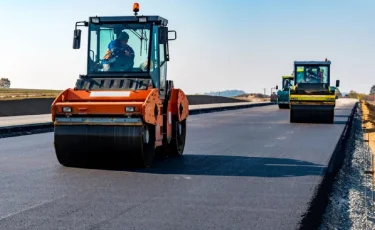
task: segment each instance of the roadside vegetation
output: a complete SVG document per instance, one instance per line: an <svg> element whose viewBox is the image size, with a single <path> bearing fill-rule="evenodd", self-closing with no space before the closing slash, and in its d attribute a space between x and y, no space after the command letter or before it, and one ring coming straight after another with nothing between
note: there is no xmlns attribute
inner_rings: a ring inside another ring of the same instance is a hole
<svg viewBox="0 0 375 230"><path fill-rule="evenodd" d="M58 94L62 92L62 90L55 90L35 89L22 89L4 88L0 88L0 100L16 100L32 98L55 98Z"/></svg>
<svg viewBox="0 0 375 230"><path fill-rule="evenodd" d="M369 146L374 154L375 152L375 102L373 101L361 101L362 112L363 118L362 117L363 127L365 129L364 138L365 140L369 140Z"/></svg>

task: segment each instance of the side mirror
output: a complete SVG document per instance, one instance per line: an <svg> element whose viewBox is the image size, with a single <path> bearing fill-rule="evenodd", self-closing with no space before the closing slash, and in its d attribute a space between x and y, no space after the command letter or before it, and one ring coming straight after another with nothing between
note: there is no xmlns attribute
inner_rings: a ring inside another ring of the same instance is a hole
<svg viewBox="0 0 375 230"><path fill-rule="evenodd" d="M77 29L75 29L74 32L73 45L73 49L80 49L81 37L81 30Z"/></svg>
<svg viewBox="0 0 375 230"><path fill-rule="evenodd" d="M278 85L277 84L275 88L276 88L277 91L278 89Z"/></svg>
<svg viewBox="0 0 375 230"><path fill-rule="evenodd" d="M168 27L159 27L158 29L159 35L158 40L159 38L159 44L167 44L168 40Z"/></svg>
<svg viewBox="0 0 375 230"><path fill-rule="evenodd" d="M336 87L339 87L340 84L340 80L336 80Z"/></svg>
<svg viewBox="0 0 375 230"><path fill-rule="evenodd" d="M168 34L170 32L175 34L175 37L173 38L169 38L169 34L168 36L168 40L176 40L177 38L177 32L174 30L170 30L169 32L168 30Z"/></svg>

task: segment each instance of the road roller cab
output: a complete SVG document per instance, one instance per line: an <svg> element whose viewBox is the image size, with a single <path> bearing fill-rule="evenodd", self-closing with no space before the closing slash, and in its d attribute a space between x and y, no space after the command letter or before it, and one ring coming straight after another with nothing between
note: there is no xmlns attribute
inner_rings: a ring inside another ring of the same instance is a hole
<svg viewBox="0 0 375 230"><path fill-rule="evenodd" d="M330 87L330 68L331 62L327 59L324 61L294 61L294 70L295 74L294 79L295 85L290 88L289 101L290 99L290 122L303 122L334 123L335 95L335 88ZM336 82L336 87L339 87L339 79Z"/></svg>
<svg viewBox="0 0 375 230"><path fill-rule="evenodd" d="M294 77L292 76L282 76L282 88L277 92L278 100L278 105L280 109L287 108L289 108L289 88L294 85Z"/></svg>
<svg viewBox="0 0 375 230"><path fill-rule="evenodd" d="M183 154L186 134L186 120L189 114L189 104L186 96L182 90L174 87L173 81L167 79L167 64L169 60L169 52L168 41L176 39L176 31L169 31L167 25L168 21L164 18L159 16L138 16L139 4L134 4L133 9L135 16L103 16L90 17L89 21L77 22L74 31L73 49L80 49L81 31L77 27L81 26L88 27L87 74L78 77L75 87L64 91L55 99L52 105L52 119L54 123L54 144L57 158L62 165L78 167L90 163L92 159L106 160L110 158L123 160L127 159L136 160L140 166L146 167L151 165L156 152L165 153L178 156Z"/></svg>

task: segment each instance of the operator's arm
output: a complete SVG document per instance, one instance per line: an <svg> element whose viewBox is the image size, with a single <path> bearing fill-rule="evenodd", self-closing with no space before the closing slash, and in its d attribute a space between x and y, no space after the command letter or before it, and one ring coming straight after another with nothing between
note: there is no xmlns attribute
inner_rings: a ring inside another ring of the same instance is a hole
<svg viewBox="0 0 375 230"><path fill-rule="evenodd" d="M111 41L108 45L108 49L105 54L103 58L107 60L111 58L113 52L116 51L116 47L115 40Z"/></svg>

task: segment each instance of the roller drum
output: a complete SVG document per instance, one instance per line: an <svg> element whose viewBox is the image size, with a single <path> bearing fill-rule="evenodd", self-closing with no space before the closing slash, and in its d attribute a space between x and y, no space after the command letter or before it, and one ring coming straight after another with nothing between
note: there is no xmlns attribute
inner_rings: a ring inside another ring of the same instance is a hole
<svg viewBox="0 0 375 230"><path fill-rule="evenodd" d="M334 121L334 107L332 106L292 106L290 110L290 122L295 123L327 123L332 124Z"/></svg>
<svg viewBox="0 0 375 230"><path fill-rule="evenodd" d="M62 165L76 167L89 165L91 163L97 163L101 161L105 162L110 161L114 162L119 161L132 160L136 159L139 164L139 160L144 167L150 164L150 157L153 158L154 144L154 140L150 132L144 130L144 126L132 126L110 125L79 125L56 125L55 130L54 141L56 154L59 161ZM145 140L145 133L148 134Z"/></svg>

